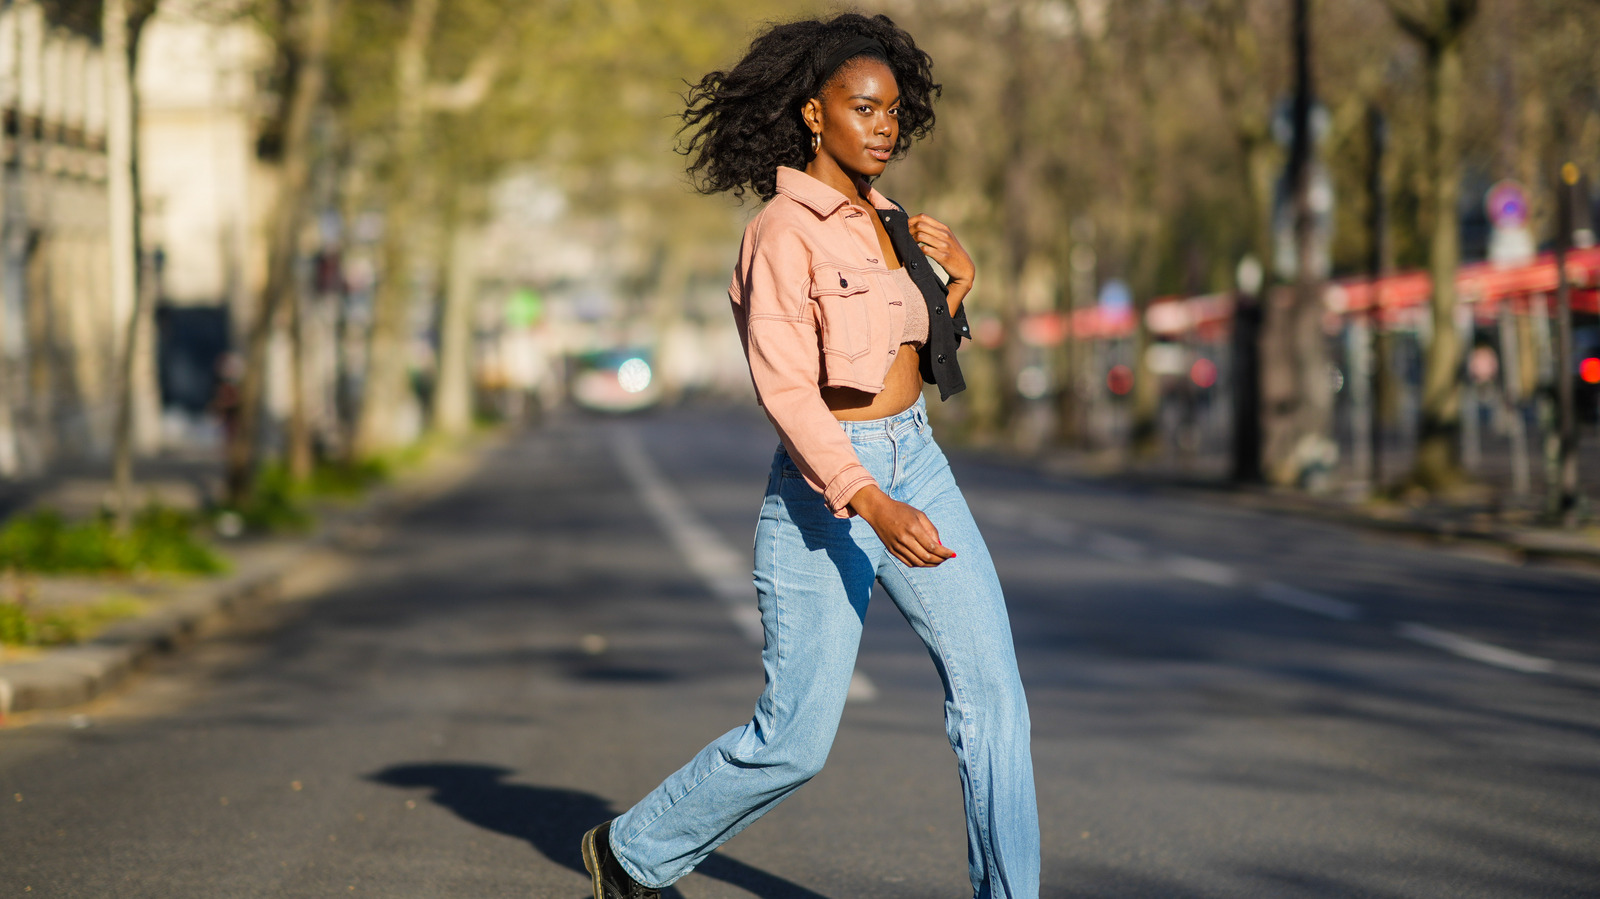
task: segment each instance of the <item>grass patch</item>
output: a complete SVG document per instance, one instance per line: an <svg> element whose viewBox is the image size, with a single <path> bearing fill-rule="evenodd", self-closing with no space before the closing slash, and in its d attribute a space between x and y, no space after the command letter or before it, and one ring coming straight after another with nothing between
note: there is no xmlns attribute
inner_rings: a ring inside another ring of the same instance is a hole
<svg viewBox="0 0 1600 899"><path fill-rule="evenodd" d="M328 462L317 464L305 488L310 495L331 499L348 500L359 499L368 490L391 480L394 474L393 465L384 459L376 458L353 462Z"/></svg>
<svg viewBox="0 0 1600 899"><path fill-rule="evenodd" d="M0 600L0 643L9 646L52 646L80 643L90 638L106 625L140 614L145 607L145 602L133 596L112 596L94 604L47 610L37 610L24 603Z"/></svg>
<svg viewBox="0 0 1600 899"><path fill-rule="evenodd" d="M232 521L232 526L219 524L219 528L229 537L245 530L262 533L293 534L306 532L314 526L316 519L313 504L316 500L351 502L359 500L369 489L392 479L394 463L384 458L357 462L324 462L317 465L308 479L296 480L282 464L273 464L262 467L256 477L248 500L242 506L226 506L220 510L219 521Z"/></svg>
<svg viewBox="0 0 1600 899"><path fill-rule="evenodd" d="M307 505L303 487L295 482L284 466L272 465L260 469L248 498L241 507L223 509L223 513L237 515L244 528L253 531L272 533L303 533L311 528L316 519Z"/></svg>
<svg viewBox="0 0 1600 899"><path fill-rule="evenodd" d="M0 569L46 574L159 573L192 574L217 574L228 569L225 560L195 534L197 521L191 514L153 504L138 512L126 533L119 533L109 512L81 522L69 522L52 510L41 510L12 518L0 530Z"/></svg>

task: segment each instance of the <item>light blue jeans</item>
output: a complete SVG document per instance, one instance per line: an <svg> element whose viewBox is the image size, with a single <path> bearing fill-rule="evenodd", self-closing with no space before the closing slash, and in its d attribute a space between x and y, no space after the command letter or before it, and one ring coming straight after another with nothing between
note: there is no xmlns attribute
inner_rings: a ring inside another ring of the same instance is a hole
<svg viewBox="0 0 1600 899"><path fill-rule="evenodd" d="M1030 722L1001 589L990 555L928 425L922 400L890 419L842 423L861 462L890 496L924 511L956 557L934 568L911 568L894 559L864 519L836 519L781 448L776 453L756 533L754 578L765 635L765 686L749 722L721 736L616 821L609 832L613 852L634 879L647 886L663 889L689 872L713 851L822 770L842 715L873 583L878 581L927 647L944 686L946 732L957 756L965 799L971 883L978 898L1037 899L1039 888L1040 844L1030 746Z"/></svg>

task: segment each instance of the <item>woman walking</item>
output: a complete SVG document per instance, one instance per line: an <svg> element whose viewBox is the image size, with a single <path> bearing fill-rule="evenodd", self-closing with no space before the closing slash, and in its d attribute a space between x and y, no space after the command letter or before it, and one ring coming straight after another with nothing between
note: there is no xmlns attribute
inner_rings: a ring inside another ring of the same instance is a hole
<svg viewBox="0 0 1600 899"><path fill-rule="evenodd" d="M955 352L968 331L964 303L974 282L974 263L949 229L926 214L911 216L871 187L873 179L933 126L931 59L887 17L848 15L776 26L757 39L733 71L709 73L688 95L690 170L706 193L752 190L769 203L747 227L729 293L757 394L780 437L756 531L754 579L765 635L765 686L750 722L721 736L627 812L585 834L581 851L598 899L652 898L821 770L842 716L871 589L878 581L926 645L944 685L946 726L964 792L971 881L976 898L1036 899L1039 887L1039 841L1027 711L1000 586L990 556L927 422L922 383L936 384L942 400L964 388ZM942 282L927 259L938 261L951 278Z"/></svg>

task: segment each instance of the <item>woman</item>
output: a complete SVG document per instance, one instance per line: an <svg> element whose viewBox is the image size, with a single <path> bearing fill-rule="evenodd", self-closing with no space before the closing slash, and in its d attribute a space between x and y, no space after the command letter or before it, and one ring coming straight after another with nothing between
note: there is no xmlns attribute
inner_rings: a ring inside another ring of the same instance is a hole
<svg viewBox="0 0 1600 899"><path fill-rule="evenodd" d="M926 644L946 689L946 724L965 794L971 879L976 897L1037 897L1039 842L1026 706L1000 587L989 554L928 426L921 385L934 382L944 399L964 387L954 353L967 329L964 302L973 285L974 263L948 228L927 215L910 216L870 186L888 163L933 126L931 60L889 18L849 15L777 26L758 38L732 72L711 72L689 93L685 127L698 126L687 148L704 192L753 190L769 203L747 227L729 293L759 399L780 436L756 534L754 579L765 633L765 687L750 723L724 734L627 812L585 834L581 850L598 899L653 897L816 774L827 756L845 703L869 596L877 580ZM929 256L950 274L948 285L931 270Z"/></svg>

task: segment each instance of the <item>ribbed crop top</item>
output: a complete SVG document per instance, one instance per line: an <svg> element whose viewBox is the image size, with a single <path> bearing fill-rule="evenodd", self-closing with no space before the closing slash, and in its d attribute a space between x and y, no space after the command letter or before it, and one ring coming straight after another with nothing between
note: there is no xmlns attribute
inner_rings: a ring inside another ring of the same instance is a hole
<svg viewBox="0 0 1600 899"><path fill-rule="evenodd" d="M926 302L920 290L912 280L906 268L901 266L890 273L903 298L905 313L904 328L900 343L922 347L929 339L930 324Z"/></svg>

